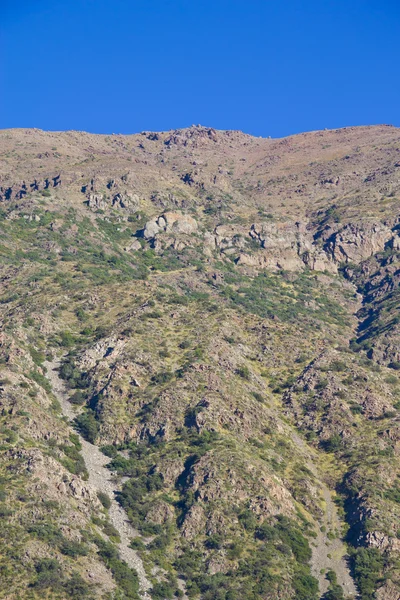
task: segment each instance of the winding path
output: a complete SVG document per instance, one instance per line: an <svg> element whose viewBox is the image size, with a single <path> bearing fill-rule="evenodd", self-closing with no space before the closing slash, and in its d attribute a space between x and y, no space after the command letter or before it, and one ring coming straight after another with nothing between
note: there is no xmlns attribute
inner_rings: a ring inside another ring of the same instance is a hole
<svg viewBox="0 0 400 600"><path fill-rule="evenodd" d="M130 546L131 539L137 536L138 532L131 526L124 510L115 499L115 494L119 489L117 484L112 481L112 476L106 465L111 461L97 447L79 436L82 447L81 453L84 459L89 476L88 483L98 491L106 493L111 498L111 506L109 510L109 520L119 533L120 537L119 552L120 556L129 566L137 571L140 585L140 595L143 600L151 600L148 590L152 587L148 579L141 559L138 555ZM71 422L77 414L68 400L68 395L65 385L58 373L60 358L52 361L43 363L47 370L46 374L52 386L52 390L61 405L62 413Z"/></svg>

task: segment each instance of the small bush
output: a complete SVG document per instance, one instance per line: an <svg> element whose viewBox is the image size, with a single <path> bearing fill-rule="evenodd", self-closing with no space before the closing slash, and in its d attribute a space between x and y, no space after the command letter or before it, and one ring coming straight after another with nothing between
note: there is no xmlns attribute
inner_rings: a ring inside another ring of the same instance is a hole
<svg viewBox="0 0 400 600"><path fill-rule="evenodd" d="M101 450L103 454L110 458L115 458L117 455L118 457L118 451L116 447L112 445L106 445L101 447Z"/></svg>
<svg viewBox="0 0 400 600"><path fill-rule="evenodd" d="M61 532L58 528L53 525L49 523L39 523L31 526L27 531L42 541L50 545L58 545L64 540L63 536Z"/></svg>
<svg viewBox="0 0 400 600"><path fill-rule="evenodd" d="M309 574L305 568L303 568L296 572L293 578L292 583L295 592L295 596L296 600L317 600L318 596L318 581L313 577Z"/></svg>
<svg viewBox="0 0 400 600"><path fill-rule="evenodd" d="M151 380L153 384L164 384L169 382L173 377L173 373L169 371L164 371L166 372L161 372L153 376Z"/></svg>
<svg viewBox="0 0 400 600"><path fill-rule="evenodd" d="M42 366L42 364L46 358L44 354L33 347L29 345L29 351L31 355L33 362L38 366Z"/></svg>
<svg viewBox="0 0 400 600"><path fill-rule="evenodd" d="M71 404L80 406L84 404L86 400L86 397L82 391L78 390L68 399L71 403Z"/></svg>
<svg viewBox="0 0 400 600"><path fill-rule="evenodd" d="M321 443L327 452L333 452L337 451L341 449L343 445L343 441L340 435L338 434L334 434L328 439Z"/></svg>
<svg viewBox="0 0 400 600"><path fill-rule="evenodd" d="M159 582L154 584L153 588L151 591L151 593L153 600L168 600L173 599L175 594L176 588L168 582Z"/></svg>
<svg viewBox="0 0 400 600"><path fill-rule="evenodd" d="M335 372L341 372L346 370L347 368L347 366L345 362L344 361L336 360L331 363L329 368L328 370Z"/></svg>
<svg viewBox="0 0 400 600"><path fill-rule="evenodd" d="M136 537L131 541L130 546L131 548L136 550L140 550L142 551L146 549L146 546L140 537Z"/></svg>
<svg viewBox="0 0 400 600"><path fill-rule="evenodd" d="M246 509L239 514L239 520L243 526L247 531L254 531L257 525L257 520L254 514L250 509Z"/></svg>
<svg viewBox="0 0 400 600"><path fill-rule="evenodd" d="M62 572L60 563L55 559L42 559L37 561L35 567L37 574L36 578L32 585L35 589L43 590L47 588L51 588L56 591L61 590L62 584Z"/></svg>
<svg viewBox="0 0 400 600"><path fill-rule="evenodd" d="M103 506L104 508L109 509L111 506L111 500L107 494L101 491L97 493L98 498Z"/></svg>
<svg viewBox="0 0 400 600"><path fill-rule="evenodd" d="M103 526L103 530L106 535L111 538L114 538L115 540L119 540L119 533L117 529L113 526L111 522L107 521L106 521Z"/></svg>
<svg viewBox="0 0 400 600"><path fill-rule="evenodd" d="M236 370L237 375L238 375L244 379L246 380L250 380L250 371L247 365L243 365Z"/></svg>
<svg viewBox="0 0 400 600"><path fill-rule="evenodd" d="M74 558L80 556L86 556L88 553L88 549L86 545L76 541L72 540L64 540L60 546L60 550L63 555L69 556Z"/></svg>
<svg viewBox="0 0 400 600"><path fill-rule="evenodd" d="M95 542L99 549L99 555L106 565L111 571L118 585L124 593L124 600L138 600L139 581L136 571L130 569L126 563L120 559L117 551L114 545L99 538L95 540Z"/></svg>
<svg viewBox="0 0 400 600"><path fill-rule="evenodd" d="M64 583L63 587L68 596L74 600L81 600L89 596L91 588L86 582L78 573L74 573L69 580Z"/></svg>
<svg viewBox="0 0 400 600"><path fill-rule="evenodd" d="M99 432L99 425L95 417L95 412L89 409L87 411L81 414L75 418L75 423L78 430L83 436L87 440L94 445L96 439Z"/></svg>
<svg viewBox="0 0 400 600"><path fill-rule="evenodd" d="M51 387L50 383L46 377L42 374L37 371L31 371L28 376L44 389L47 393L51 393Z"/></svg>

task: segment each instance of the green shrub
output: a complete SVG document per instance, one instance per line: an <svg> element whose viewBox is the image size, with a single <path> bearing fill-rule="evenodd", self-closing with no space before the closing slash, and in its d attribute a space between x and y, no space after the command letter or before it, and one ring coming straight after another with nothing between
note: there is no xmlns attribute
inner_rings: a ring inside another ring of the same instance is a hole
<svg viewBox="0 0 400 600"><path fill-rule="evenodd" d="M164 384L170 382L173 377L173 373L169 371L165 371L157 374L153 376L151 380L153 384Z"/></svg>
<svg viewBox="0 0 400 600"><path fill-rule="evenodd" d="M208 536L205 542L206 547L210 549L220 549L223 547L224 537L219 534L214 534L209 536Z"/></svg>
<svg viewBox="0 0 400 600"><path fill-rule="evenodd" d="M107 457L112 458L118 456L118 451L116 447L112 445L106 445L101 447L101 450Z"/></svg>
<svg viewBox="0 0 400 600"><path fill-rule="evenodd" d="M68 348L72 347L75 343L76 341L75 337L71 332L67 331L62 331L59 335L59 344L63 347Z"/></svg>
<svg viewBox="0 0 400 600"><path fill-rule="evenodd" d="M134 538L133 538L130 544L130 547L133 549L142 551L146 549L146 546L140 537L136 537Z"/></svg>
<svg viewBox="0 0 400 600"><path fill-rule="evenodd" d="M338 434L333 434L330 438L322 442L322 445L327 452L333 452L337 451L341 449L343 445L343 441L340 435Z"/></svg>
<svg viewBox="0 0 400 600"><path fill-rule="evenodd" d="M324 379L322 379L315 385L315 389L319 391L324 390L328 385L328 380Z"/></svg>
<svg viewBox="0 0 400 600"><path fill-rule="evenodd" d="M103 492L99 491L97 494L98 498L103 506L104 508L109 509L111 506L111 500L107 494Z"/></svg>
<svg viewBox="0 0 400 600"><path fill-rule="evenodd" d="M118 553L114 545L100 538L94 540L99 550L99 555L105 564L111 571L117 584L124 594L124 600L139 600L138 590L139 588L139 581L136 571L128 567L128 566L124 561L120 560Z"/></svg>
<svg viewBox="0 0 400 600"><path fill-rule="evenodd" d="M44 558L46 559L41 559L36 562L35 567L37 575L32 585L35 588L41 590L51 588L55 591L60 591L62 588L62 572L60 563L56 559L52 559Z"/></svg>
<svg viewBox="0 0 400 600"><path fill-rule="evenodd" d="M236 370L236 373L241 377L246 380L250 380L250 371L247 365L243 365Z"/></svg>
<svg viewBox="0 0 400 600"><path fill-rule="evenodd" d="M384 567L384 560L378 549L374 548L358 548L353 557L353 563L354 573L361 596L361 600L373 600L375 597L375 592Z"/></svg>
<svg viewBox="0 0 400 600"><path fill-rule="evenodd" d="M120 536L118 531L111 522L107 521L103 524L103 530L105 534L109 537L114 539L115 540L119 540Z"/></svg>
<svg viewBox="0 0 400 600"><path fill-rule="evenodd" d="M168 600L173 599L175 595L176 587L172 585L168 582L158 582L154 584L151 594L153 600Z"/></svg>
<svg viewBox="0 0 400 600"><path fill-rule="evenodd" d="M71 404L80 406L84 404L86 401L86 396L82 391L78 390L71 396L70 395L69 401Z"/></svg>
<svg viewBox="0 0 400 600"><path fill-rule="evenodd" d="M383 496L389 500L390 500L399 504L400 504L400 488L397 484L391 488L387 490L386 489Z"/></svg>
<svg viewBox="0 0 400 600"><path fill-rule="evenodd" d="M318 581L314 577L310 575L307 569L305 567L298 569L298 570L293 577L292 582L293 587L295 592L295 596L296 600L315 600L319 597L318 590Z"/></svg>
<svg viewBox="0 0 400 600"><path fill-rule="evenodd" d="M28 528L28 532L36 537L42 541L50 545L59 545L64 539L62 534L60 530L55 526L49 523L39 523L35 524Z"/></svg>
<svg viewBox="0 0 400 600"><path fill-rule="evenodd" d="M257 528L256 535L256 537L261 540L265 540L270 541L276 539L278 534L276 529L265 521Z"/></svg>
<svg viewBox="0 0 400 600"><path fill-rule="evenodd" d="M60 546L60 550L63 555L69 556L74 558L80 556L86 556L88 553L88 548L86 545L74 540L64 540Z"/></svg>
<svg viewBox="0 0 400 600"><path fill-rule="evenodd" d="M347 370L347 366L345 362L343 361L338 360L334 360L330 365L328 369L329 370L335 372L341 372Z"/></svg>
<svg viewBox="0 0 400 600"><path fill-rule="evenodd" d="M68 445L64 445L59 448L63 451L67 458L61 461L64 466L73 474L82 475L84 479L88 479L88 474L83 456L79 452L78 448L74 445L66 446Z"/></svg>
<svg viewBox="0 0 400 600"><path fill-rule="evenodd" d="M82 413L75 418L75 424L78 430L86 440L93 444L95 443L97 436L99 432L99 425L95 417L95 413L90 409L86 410L88 411Z"/></svg>
<svg viewBox="0 0 400 600"><path fill-rule="evenodd" d="M311 559L312 553L308 541L302 534L293 521L284 516L279 516L276 528L278 534L281 540L288 545L291 549L298 562L305 564Z"/></svg>
<svg viewBox="0 0 400 600"><path fill-rule="evenodd" d="M257 525L257 520L253 512L249 509L246 509L239 513L238 517L240 522L247 531L254 531Z"/></svg>
<svg viewBox="0 0 400 600"><path fill-rule="evenodd" d="M31 355L33 361L37 366L41 366L44 361L46 357L45 357L44 353L41 352L37 350L33 347L29 345L29 351Z"/></svg>
<svg viewBox="0 0 400 600"><path fill-rule="evenodd" d="M74 388L85 389L89 387L89 383L86 374L81 372L76 366L72 358L68 357L61 365L59 373L61 378L68 382L69 387Z"/></svg>
<svg viewBox="0 0 400 600"><path fill-rule="evenodd" d="M28 376L44 389L47 393L51 393L51 387L50 383L46 377L44 375L37 371L31 371Z"/></svg>
<svg viewBox="0 0 400 600"><path fill-rule="evenodd" d="M63 588L70 598L74 600L81 600L89 596L91 588L86 582L78 573L74 573L69 580L64 583Z"/></svg>
<svg viewBox="0 0 400 600"><path fill-rule="evenodd" d="M336 584L332 584L334 585L331 585L328 591L324 596L324 600L345 600L343 589L340 585Z"/></svg>

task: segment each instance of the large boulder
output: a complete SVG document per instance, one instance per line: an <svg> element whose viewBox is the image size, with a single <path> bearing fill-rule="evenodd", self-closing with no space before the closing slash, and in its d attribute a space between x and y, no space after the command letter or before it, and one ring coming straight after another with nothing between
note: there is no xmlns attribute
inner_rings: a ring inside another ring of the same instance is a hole
<svg viewBox="0 0 400 600"><path fill-rule="evenodd" d="M174 212L167 212L162 215L154 218L147 223L146 224L143 230L143 237L146 239L151 240L155 238L157 234L163 231L167 233L185 234L189 235L196 232L198 228L196 220L190 216L182 213Z"/></svg>
<svg viewBox="0 0 400 600"><path fill-rule="evenodd" d="M147 222L143 230L143 237L148 240L153 239L157 234L160 230L160 227L157 222L157 218L155 218L148 222Z"/></svg>
<svg viewBox="0 0 400 600"><path fill-rule="evenodd" d="M168 233L171 232L189 234L195 233L197 230L197 223L195 219L188 215L180 213L174 212L166 212L160 217L165 223L165 229Z"/></svg>

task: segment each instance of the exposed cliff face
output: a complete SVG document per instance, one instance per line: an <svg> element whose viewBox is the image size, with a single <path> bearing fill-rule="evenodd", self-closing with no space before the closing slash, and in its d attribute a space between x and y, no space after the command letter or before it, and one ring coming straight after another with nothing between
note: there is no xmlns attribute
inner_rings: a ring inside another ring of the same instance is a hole
<svg viewBox="0 0 400 600"><path fill-rule="evenodd" d="M381 600L399 596L400 475L399 388L399 213L398 130L390 127L356 128L305 134L282 140L268 140L194 125L186 130L125 136L96 136L77 132L49 133L33 130L0 131L3 152L0 167L1 288L0 380L1 454L0 508L4 516L0 565L7 579L7 597L104 598L188 597L204 600L315 600L328 592L341 593L325 575L332 569L347 596L373 589ZM60 374L69 391L71 412L81 435L104 450L104 462L83 461L79 439L61 414L45 367L55 357L62 358ZM109 476L103 478L111 494L115 489L130 524L117 521L123 540L112 526L115 506L96 492L109 460ZM139 555L139 577L120 560ZM344 557L346 536L352 548L351 570Z"/></svg>
<svg viewBox="0 0 400 600"><path fill-rule="evenodd" d="M186 247L200 246L207 255L212 256L212 252L218 252L225 256L232 256L239 264L254 267L258 269L298 271L308 269L336 274L340 266L351 264L357 265L387 248L400 248L400 239L397 234L397 226L391 228L380 223L365 221L348 224L332 233L332 227L326 227L322 232L310 223L283 221L253 223L249 229L242 225L219 225L212 231L204 231L196 237L183 237L178 234L190 235L198 231L197 221L190 216L180 213L166 213L147 222L141 234L157 251L170 247L181 251ZM259 252L254 252L254 243L261 247ZM138 250L143 247L135 246Z"/></svg>

